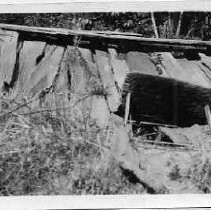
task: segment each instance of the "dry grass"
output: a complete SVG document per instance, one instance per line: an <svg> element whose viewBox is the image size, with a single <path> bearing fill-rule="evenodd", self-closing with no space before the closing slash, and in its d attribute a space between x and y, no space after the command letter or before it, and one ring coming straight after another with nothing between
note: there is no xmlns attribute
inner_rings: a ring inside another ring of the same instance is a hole
<svg viewBox="0 0 211 210"><path fill-rule="evenodd" d="M0 195L61 195L102 194L135 194L146 193L146 191L140 183L131 183L128 178L122 171L110 153L110 148L109 139L112 132L112 127L101 129L96 125L95 121L90 118L90 112L89 107L80 99L88 97L71 95L70 100L68 103L60 99L58 104L49 103L49 98L42 101L35 99L31 101L26 100L22 100L18 102L4 96L1 97L0 124ZM204 143L192 157L192 163L187 169L188 173L183 173L179 165L176 164L169 172L169 179L173 182L177 181L182 182L189 182L197 188L205 193L211 193L211 167L210 146ZM168 189L163 188L157 193L168 193Z"/></svg>
<svg viewBox="0 0 211 210"><path fill-rule="evenodd" d="M140 184L132 184L123 176L118 164L109 156L108 129L99 129L89 115L87 108L83 110L80 105L75 106L74 97L69 101L69 108L65 108L52 110L52 106L42 105L42 108L36 109L36 99L31 104L26 101L16 102L5 97L1 97L1 102L0 147L0 195L25 195L80 194L110 194L133 193L142 193L143 189Z"/></svg>
<svg viewBox="0 0 211 210"><path fill-rule="evenodd" d="M194 159L192 166L189 171L188 177L196 186L199 189L203 192L206 193L211 193L211 160L210 149L211 147L210 143L205 141L206 142L201 141L203 142L199 144L199 149L198 153L194 156L193 157L193 161Z"/></svg>

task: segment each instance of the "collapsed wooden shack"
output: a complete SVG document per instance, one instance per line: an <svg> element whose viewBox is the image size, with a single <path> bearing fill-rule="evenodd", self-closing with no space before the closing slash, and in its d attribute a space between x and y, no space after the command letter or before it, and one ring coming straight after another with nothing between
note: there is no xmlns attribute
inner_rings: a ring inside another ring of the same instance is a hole
<svg viewBox="0 0 211 210"><path fill-rule="evenodd" d="M123 89L124 91L123 98L122 109L124 113L127 93L131 92L130 107L130 112L132 119L138 122L142 121L155 123L159 124L170 125L181 127L187 127L191 126L195 124L204 125L207 123L205 112L205 106L211 104L211 88L205 88L201 86L170 78L162 77L151 75L134 73L130 73L127 77Z"/></svg>
<svg viewBox="0 0 211 210"><path fill-rule="evenodd" d="M211 60L209 56L211 46L210 42L188 40L176 40L149 38L144 38L137 35L112 32L75 31L60 29L42 28L8 25L1 24L1 55L0 72L1 76L0 81L1 90L6 91L13 95L24 96L35 96L55 85L54 90L59 89L64 91L69 88L73 92L86 94L91 86L100 83L108 94L105 98L109 107L101 104L109 112L116 112L119 108L122 98L124 103L124 89L123 85L127 76L126 83L131 83L130 87L140 83L142 95L138 96L137 90L133 95L132 100L136 100L135 94L140 100L132 106L132 110L136 108L136 115L138 111L137 105L141 105L142 96L146 98L146 105L141 106L140 111L146 112L149 117L142 120L152 121L169 124L177 124L180 126L189 126L196 123L201 124L205 124L204 114L201 107L209 103L209 89L211 86L211 74L210 72ZM165 118L175 118L173 119L158 119L147 109L155 109L156 115L161 115L161 112L166 111ZM166 104L158 104L162 101L166 101ZM160 76L155 78L146 75ZM137 79L135 74L127 75L131 73L137 73ZM105 119L101 121L107 122Z"/></svg>
<svg viewBox="0 0 211 210"><path fill-rule="evenodd" d="M188 40L145 38L135 34L101 31L75 31L63 29L41 28L0 24L0 88L1 94L5 93L16 99L27 97L27 100L34 98L41 98L41 102L50 106L61 107L63 103L68 104L71 99L70 95L74 95L81 103L81 107L89 107L91 117L95 119L97 124L102 128L108 126L113 112L121 117L113 116L115 126L113 139L114 143L114 155L123 167L131 171L145 183L153 183L150 178L140 170L136 155L129 143L129 138L125 124L132 122L139 123L147 122L151 125L158 125L162 132L170 136L175 144L184 144L183 139L178 137L173 130L166 129L164 125L171 126L187 127L196 124L207 125L207 119L204 110L209 114L209 108L211 91L211 42Z"/></svg>

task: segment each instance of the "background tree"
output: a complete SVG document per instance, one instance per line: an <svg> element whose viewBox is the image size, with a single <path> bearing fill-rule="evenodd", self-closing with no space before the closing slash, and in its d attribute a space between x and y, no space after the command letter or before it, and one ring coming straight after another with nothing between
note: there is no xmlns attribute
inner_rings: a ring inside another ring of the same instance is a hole
<svg viewBox="0 0 211 210"><path fill-rule="evenodd" d="M3 23L25 25L31 26L48 27L55 27L71 29L78 30L78 29L89 30L104 30L127 32L131 32L138 33L145 37L155 37L155 35L152 22L151 13L142 13L138 12L136 13L129 12L125 13L45 13L23 14L0 14L0 22ZM210 40L210 26L211 18L210 12L186 12L182 13L176 12L155 12L154 15L159 37L162 38L172 38L195 39Z"/></svg>

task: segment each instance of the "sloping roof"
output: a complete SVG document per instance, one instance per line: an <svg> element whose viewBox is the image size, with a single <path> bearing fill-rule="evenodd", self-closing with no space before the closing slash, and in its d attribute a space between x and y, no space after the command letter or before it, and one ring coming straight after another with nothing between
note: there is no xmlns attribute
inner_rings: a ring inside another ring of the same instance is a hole
<svg viewBox="0 0 211 210"><path fill-rule="evenodd" d="M105 31L87 31L79 30L81 31L53 28L49 28L33 27L14 25L0 24L0 29L10 31L15 31L19 33L20 39L31 41L46 41L46 42L58 45L74 45L74 40L76 36L78 39L77 46L87 48L91 50L98 49L108 51L109 48L113 48L117 50L117 52L126 54L126 58L131 72L137 71L137 72L164 76L188 82L205 87L211 87L211 83L210 79L211 73L210 69L211 65L211 57L209 57L211 50L211 41L188 40L170 39L144 38L137 34ZM182 58L175 58L170 52L175 51L186 52ZM193 54L197 55L195 60L188 60L191 55ZM151 55L152 52L160 52L156 55ZM158 69L160 64L160 72L155 70Z"/></svg>
<svg viewBox="0 0 211 210"><path fill-rule="evenodd" d="M115 32L83 31L77 31L62 29L29 27L25 26L9 25L0 24L0 56L1 60L0 65L0 86L6 83L8 87L17 89L13 91L18 93L24 90L32 95L36 95L42 90L51 87L54 80L61 68L70 68L71 74L71 86L76 92L85 91L89 85L92 75L100 75L99 81L102 85L109 93L106 99L111 112L115 112L119 108L121 97L121 91L127 74L136 73L156 76L160 78L159 82L170 80L170 86L167 85L159 86L168 89L174 81L183 89L185 83L190 87L194 86L201 87L196 90L196 99L202 107L198 117L203 111L203 96L197 99L200 88L205 88L209 96L209 90L211 90L211 58L209 55L211 51L211 41L188 40L166 39L144 38L136 34ZM194 93L195 88L188 88L187 92L191 89ZM206 96L206 103L210 103ZM63 83L60 87L66 87ZM164 76L166 80L161 80ZM148 78L153 83L153 79ZM149 88L154 88L150 84ZM170 96L174 92L169 92Z"/></svg>

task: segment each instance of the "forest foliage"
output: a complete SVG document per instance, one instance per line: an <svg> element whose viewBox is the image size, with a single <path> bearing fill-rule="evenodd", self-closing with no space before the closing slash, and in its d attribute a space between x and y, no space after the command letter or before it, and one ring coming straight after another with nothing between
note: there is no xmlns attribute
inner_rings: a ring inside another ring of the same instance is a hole
<svg viewBox="0 0 211 210"><path fill-rule="evenodd" d="M125 13L51 13L17 14L0 14L0 23L14 24L31 26L46 27L55 27L71 29L96 30L104 30L139 33L144 37L154 37L155 35L153 26L152 21L152 17L151 13L129 12ZM211 12L186 12L182 13L176 12L155 12L154 15L159 37L162 38L174 38L193 39L210 40Z"/></svg>

